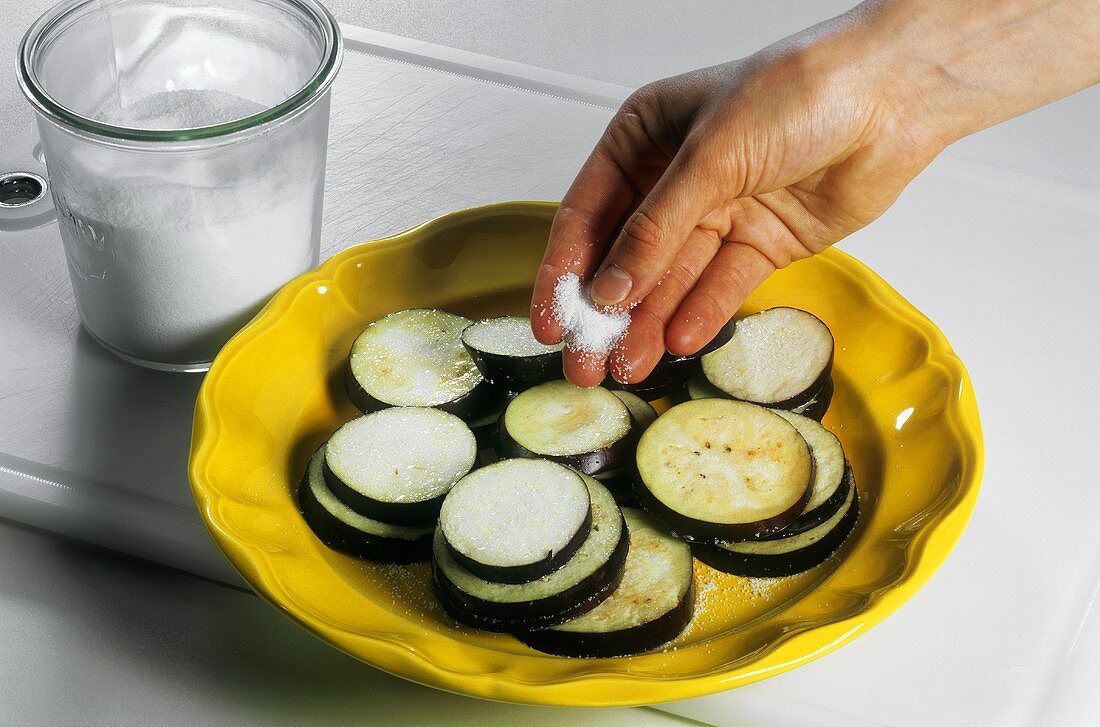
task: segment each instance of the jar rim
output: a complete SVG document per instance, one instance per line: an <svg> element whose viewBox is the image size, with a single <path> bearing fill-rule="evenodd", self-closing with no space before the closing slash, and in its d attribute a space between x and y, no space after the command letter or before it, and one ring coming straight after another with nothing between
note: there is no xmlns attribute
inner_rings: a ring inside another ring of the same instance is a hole
<svg viewBox="0 0 1100 727"><path fill-rule="evenodd" d="M68 0L57 5L37 19L23 37L19 52L19 80L22 91L38 112L69 128L111 139L145 142L181 142L227 136L267 126L307 106L326 91L333 81L342 61L343 43L338 23L325 6L315 0L268 0L296 8L318 29L324 41L323 56L315 71L300 88L280 103L248 116L219 124L181 129L144 129L108 124L78 113L61 104L44 89L35 71L34 60L41 41L64 20L89 5L103 0Z"/></svg>

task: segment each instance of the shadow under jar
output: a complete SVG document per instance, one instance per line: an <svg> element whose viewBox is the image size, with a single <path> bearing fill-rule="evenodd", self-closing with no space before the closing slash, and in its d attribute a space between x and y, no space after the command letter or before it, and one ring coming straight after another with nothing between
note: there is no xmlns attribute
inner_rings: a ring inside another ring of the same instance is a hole
<svg viewBox="0 0 1100 727"><path fill-rule="evenodd" d="M28 30L20 50L20 83L35 112L79 315L86 330L110 351L133 363L169 371L205 371L220 348L282 284L317 265L329 118L329 89L341 63L342 44L337 23L315 0L156 0L69 0L46 13Z"/></svg>

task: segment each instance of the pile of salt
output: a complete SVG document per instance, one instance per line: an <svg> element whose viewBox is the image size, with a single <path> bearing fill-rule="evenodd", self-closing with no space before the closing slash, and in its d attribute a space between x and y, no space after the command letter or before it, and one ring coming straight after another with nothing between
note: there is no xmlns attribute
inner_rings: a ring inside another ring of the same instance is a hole
<svg viewBox="0 0 1100 727"><path fill-rule="evenodd" d="M588 289L576 274L567 273L557 280L554 289L552 312L564 331L564 339L569 349L589 354L606 356L612 348L625 334L630 322L630 314L626 311L611 311L598 309L590 298Z"/></svg>

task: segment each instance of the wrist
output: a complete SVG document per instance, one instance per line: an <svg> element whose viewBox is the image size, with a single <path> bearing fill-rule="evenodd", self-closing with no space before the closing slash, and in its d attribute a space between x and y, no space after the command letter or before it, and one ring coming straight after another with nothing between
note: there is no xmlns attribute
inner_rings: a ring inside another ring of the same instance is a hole
<svg viewBox="0 0 1100 727"><path fill-rule="evenodd" d="M1050 102L1100 81L1100 17L1090 0L970 0L964 3L926 2L922 0L868 0L850 13L847 43L861 48L877 69L878 93L883 99L944 146L960 138Z"/></svg>
<svg viewBox="0 0 1100 727"><path fill-rule="evenodd" d="M869 132L882 131L890 138L904 138L929 158L966 133L967 120L959 117L959 107L945 102L941 81L928 71L928 64L920 60L925 52L912 36L922 34L923 29L913 28L911 19L898 17L891 2L876 2L872 0L843 15L821 24L764 51L795 57L800 77L829 89L830 95L857 98L867 114Z"/></svg>

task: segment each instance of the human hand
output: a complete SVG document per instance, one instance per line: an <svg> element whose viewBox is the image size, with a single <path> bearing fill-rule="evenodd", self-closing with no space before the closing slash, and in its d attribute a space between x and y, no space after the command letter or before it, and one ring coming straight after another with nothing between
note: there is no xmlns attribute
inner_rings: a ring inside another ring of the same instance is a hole
<svg viewBox="0 0 1100 727"><path fill-rule="evenodd" d="M665 352L688 355L705 345L735 313L748 294L776 269L818 252L882 215L906 185L943 148L956 138L1082 85L1085 75L1064 81L1067 90L1052 89L1049 68L1038 74L1031 91L1001 72L1044 41L1025 0L1013 2L1022 17L1017 26L1007 23L1005 6L983 2L981 12L997 16L988 40L960 18L935 17L936 13L980 11L948 4L940 11L904 1L872 3L743 60L660 81L640 89L623 104L565 196L552 226L548 247L534 287L531 321L536 338L545 343L561 341L563 332L550 306L556 280L569 271L591 282L591 297L595 304L633 309L629 330L607 355L565 348L565 373L576 385L600 384L609 370L622 383L642 381ZM1054 45L1043 62L1057 66ZM1065 25L1065 19L1046 18L1043 23ZM1017 93L998 91L990 79ZM1001 67L989 63L1009 53ZM1019 37L1017 47L1004 42Z"/></svg>
<svg viewBox="0 0 1100 727"><path fill-rule="evenodd" d="M567 271L592 280L591 297L599 305L633 308L631 326L606 359L566 348L566 376L575 383L591 387L604 379L609 366L614 378L627 384L645 379L666 349L676 355L690 355L706 344L735 313L748 294L773 271L818 252L879 216L894 200L908 181L933 158L940 146L861 73L798 47L767 50L751 58L650 84L631 96L618 112L570 188L554 220L549 244L534 290L533 309L548 307L556 280ZM547 344L561 340L562 330L552 315L533 315L536 337Z"/></svg>

